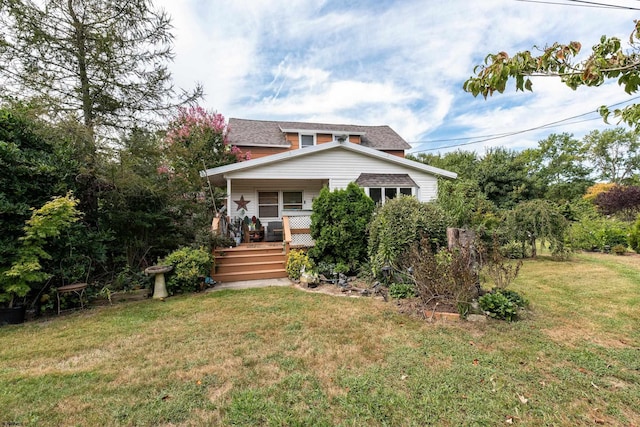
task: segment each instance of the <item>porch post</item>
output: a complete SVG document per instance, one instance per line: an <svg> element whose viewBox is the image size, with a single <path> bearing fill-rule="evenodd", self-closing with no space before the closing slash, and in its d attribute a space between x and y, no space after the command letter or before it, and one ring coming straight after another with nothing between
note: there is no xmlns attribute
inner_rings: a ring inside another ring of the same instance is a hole
<svg viewBox="0 0 640 427"><path fill-rule="evenodd" d="M227 177L227 214L230 221L232 218L232 199L231 192L232 188L231 183L231 179Z"/></svg>

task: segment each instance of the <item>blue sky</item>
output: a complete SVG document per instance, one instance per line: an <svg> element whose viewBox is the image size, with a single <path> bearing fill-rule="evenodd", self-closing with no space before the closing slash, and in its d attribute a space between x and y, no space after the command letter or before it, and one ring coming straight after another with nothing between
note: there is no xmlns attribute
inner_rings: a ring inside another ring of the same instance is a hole
<svg viewBox="0 0 640 427"><path fill-rule="evenodd" d="M473 142L460 148L483 153L487 147L500 146L516 149L531 147L551 133L568 132L579 138L593 129L602 129L606 126L595 112L597 107L632 100L615 82L596 88L583 88L573 91L554 78L535 78L533 93L516 93L513 87L487 100L476 98L462 90L463 83L487 54L505 51L510 53L559 41L565 43L576 40L583 44L583 52L588 52L603 34L619 37L626 42L636 19L640 17L639 11L567 6L509 0L308 1L304 0L157 0L156 4L166 9L173 18L176 58L171 68L177 87L190 88L197 82L203 83L206 96L201 105L226 117L375 125L388 124L414 147L413 151L444 152L457 149L451 145ZM496 139L488 139L481 136L511 133L538 127L585 113L591 113L558 126ZM640 2L633 0L599 0L603 3L640 7Z"/></svg>

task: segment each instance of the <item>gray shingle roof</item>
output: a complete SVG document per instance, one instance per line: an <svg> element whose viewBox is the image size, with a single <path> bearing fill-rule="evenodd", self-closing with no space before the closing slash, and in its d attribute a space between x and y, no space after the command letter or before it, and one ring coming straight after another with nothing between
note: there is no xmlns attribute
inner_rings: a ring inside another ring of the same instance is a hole
<svg viewBox="0 0 640 427"><path fill-rule="evenodd" d="M295 122L249 120L245 119L230 118L228 140L233 145L242 146L287 145L282 129L293 129L313 131L324 131L362 134L362 145L368 147L381 150L406 150L412 147L392 129L388 125L373 126Z"/></svg>
<svg viewBox="0 0 640 427"><path fill-rule="evenodd" d="M363 173L356 179L355 183L362 187L417 187L417 185L408 174L383 174Z"/></svg>

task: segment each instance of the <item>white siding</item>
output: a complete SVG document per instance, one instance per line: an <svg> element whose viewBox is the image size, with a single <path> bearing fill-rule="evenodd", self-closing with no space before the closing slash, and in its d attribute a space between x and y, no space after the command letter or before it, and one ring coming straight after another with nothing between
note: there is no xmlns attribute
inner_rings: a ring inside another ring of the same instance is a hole
<svg viewBox="0 0 640 427"><path fill-rule="evenodd" d="M374 158L354 152L345 150L330 150L311 156L298 157L290 160L266 165L248 170L229 173L227 177L234 179L290 179L294 180L307 179L324 179L329 180L330 189L344 188L351 182L355 181L361 173L378 173L399 174L408 173L420 188L418 195L419 200L427 201L437 197L437 178L431 174L380 159Z"/></svg>
<svg viewBox="0 0 640 427"><path fill-rule="evenodd" d="M319 152L314 155L297 157L279 162L260 166L245 170L227 173L226 177L232 179L232 200L239 200L241 196L250 201L246 214L250 217L257 214L258 205L257 200L258 191L303 191L304 209L311 210L313 198L317 197L323 185L328 185L330 190L345 188L351 182L355 181L361 173L400 174L409 174L419 187L416 196L421 201L428 201L437 198L437 178L432 174L381 159L374 158L363 154L347 150L338 149ZM232 203L230 213L232 217L240 215L236 203Z"/></svg>
<svg viewBox="0 0 640 427"><path fill-rule="evenodd" d="M254 180L234 179L232 182L231 198L232 202L231 209L229 213L231 217L241 216L241 211L235 201L239 200L242 196L245 201L249 201L244 215L250 218L253 216L259 217L258 212L258 191L303 191L303 209L311 211L313 201L319 194L322 187L326 181L318 180L274 180L268 179ZM282 200L280 200L280 210L282 207Z"/></svg>

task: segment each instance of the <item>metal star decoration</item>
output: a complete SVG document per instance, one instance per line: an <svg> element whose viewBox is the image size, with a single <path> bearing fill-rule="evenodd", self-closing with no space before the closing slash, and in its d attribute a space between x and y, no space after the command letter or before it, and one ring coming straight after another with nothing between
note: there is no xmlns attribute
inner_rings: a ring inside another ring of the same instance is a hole
<svg viewBox="0 0 640 427"><path fill-rule="evenodd" d="M234 200L234 201L237 205L237 211L242 209L247 210L247 204L251 202L249 201L244 200L244 196L242 194L240 200Z"/></svg>

